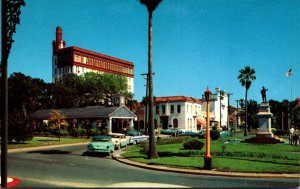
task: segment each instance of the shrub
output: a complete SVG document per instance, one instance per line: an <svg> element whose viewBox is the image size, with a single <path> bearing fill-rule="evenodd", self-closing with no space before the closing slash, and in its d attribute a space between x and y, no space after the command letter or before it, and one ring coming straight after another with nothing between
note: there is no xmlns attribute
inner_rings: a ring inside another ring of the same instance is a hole
<svg viewBox="0 0 300 189"><path fill-rule="evenodd" d="M69 132L66 130L60 130L60 136L64 136L64 137L69 135Z"/></svg>
<svg viewBox="0 0 300 189"><path fill-rule="evenodd" d="M98 129L97 128L93 128L90 130L91 136L94 136L98 135Z"/></svg>
<svg viewBox="0 0 300 189"><path fill-rule="evenodd" d="M141 146L140 152L145 153L143 154L148 154L149 149L149 145L148 141L144 141L140 143L140 148Z"/></svg>
<svg viewBox="0 0 300 189"><path fill-rule="evenodd" d="M196 139L191 139L193 140L190 140L184 143L183 145L184 149L197 150L201 150L204 144L205 143L203 143L200 141Z"/></svg>
<svg viewBox="0 0 300 189"><path fill-rule="evenodd" d="M174 137L160 138L157 140L157 144L159 145L168 144L174 144L181 143L185 141L186 141L192 137L188 136L181 136L179 137Z"/></svg>
<svg viewBox="0 0 300 189"><path fill-rule="evenodd" d="M79 136L84 136L86 133L86 129L84 129L80 127L78 127L77 132Z"/></svg>
<svg viewBox="0 0 300 189"><path fill-rule="evenodd" d="M217 140L220 136L220 131L216 130L211 130L210 132L210 136L211 140Z"/></svg>

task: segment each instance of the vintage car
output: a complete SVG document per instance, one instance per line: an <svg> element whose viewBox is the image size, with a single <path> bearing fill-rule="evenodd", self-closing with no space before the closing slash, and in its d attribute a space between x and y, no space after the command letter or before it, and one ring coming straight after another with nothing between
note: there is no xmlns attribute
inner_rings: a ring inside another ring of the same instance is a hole
<svg viewBox="0 0 300 189"><path fill-rule="evenodd" d="M112 140L115 145L115 149L120 149L127 146L128 144L128 140L125 135L126 134L116 133L111 133L108 135L112 137Z"/></svg>
<svg viewBox="0 0 300 189"><path fill-rule="evenodd" d="M178 130L177 132L172 134L172 136L187 136L194 137L198 137L202 134L200 132L188 131Z"/></svg>
<svg viewBox="0 0 300 189"><path fill-rule="evenodd" d="M126 137L128 140L128 144L137 144L148 140L149 136L143 134L142 132L138 131L130 131L126 133Z"/></svg>
<svg viewBox="0 0 300 189"><path fill-rule="evenodd" d="M175 128L170 128L166 129L162 129L160 130L160 134L171 135L176 133L176 131L177 133L179 129Z"/></svg>
<svg viewBox="0 0 300 189"><path fill-rule="evenodd" d="M112 140L112 137L110 136L100 135L98 136L94 136L91 141L87 146L87 152L95 152L108 153L110 154L114 152L115 146Z"/></svg>
<svg viewBox="0 0 300 189"><path fill-rule="evenodd" d="M226 131L222 131L220 132L220 136L221 138L225 137L229 137L230 136L230 132Z"/></svg>

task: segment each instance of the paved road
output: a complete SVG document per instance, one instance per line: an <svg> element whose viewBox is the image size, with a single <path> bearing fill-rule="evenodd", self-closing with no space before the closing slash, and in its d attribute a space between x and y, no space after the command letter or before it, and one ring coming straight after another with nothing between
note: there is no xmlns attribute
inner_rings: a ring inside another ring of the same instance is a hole
<svg viewBox="0 0 300 189"><path fill-rule="evenodd" d="M85 145L80 146L66 147L60 147L52 149L46 149L27 152L15 153L8 154L8 175L16 177L22 180L18 187L78 187L82 188L87 187L124 187L128 186L135 187L188 187L206 188L210 187L219 188L244 188L248 187L257 188L280 188L284 187L291 188L297 188L299 184L299 179L277 179L237 178L227 177L207 176L183 174L157 171L148 170L127 165L118 162L110 157L88 156L81 156L85 149Z"/></svg>

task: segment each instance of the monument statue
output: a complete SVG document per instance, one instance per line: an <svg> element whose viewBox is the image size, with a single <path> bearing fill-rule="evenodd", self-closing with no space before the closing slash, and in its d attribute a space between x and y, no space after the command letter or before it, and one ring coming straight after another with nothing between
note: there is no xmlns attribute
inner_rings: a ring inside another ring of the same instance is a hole
<svg viewBox="0 0 300 189"><path fill-rule="evenodd" d="M262 99L263 102L267 102L266 97L266 91L269 89L267 89L263 86L261 91Z"/></svg>

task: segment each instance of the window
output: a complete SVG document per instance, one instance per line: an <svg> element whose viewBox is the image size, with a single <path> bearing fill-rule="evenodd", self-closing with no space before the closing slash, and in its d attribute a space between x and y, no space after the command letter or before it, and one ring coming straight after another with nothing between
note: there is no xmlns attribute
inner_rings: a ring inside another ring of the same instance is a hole
<svg viewBox="0 0 300 189"><path fill-rule="evenodd" d="M170 113L173 114L174 112L174 105L171 105L171 108Z"/></svg>
<svg viewBox="0 0 300 189"><path fill-rule="evenodd" d="M181 111L181 106L179 105L177 105L177 113L180 113Z"/></svg>
<svg viewBox="0 0 300 189"><path fill-rule="evenodd" d="M162 105L162 114L165 114L165 105Z"/></svg>
<svg viewBox="0 0 300 189"><path fill-rule="evenodd" d="M156 114L158 114L159 106L156 106Z"/></svg>

